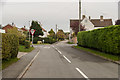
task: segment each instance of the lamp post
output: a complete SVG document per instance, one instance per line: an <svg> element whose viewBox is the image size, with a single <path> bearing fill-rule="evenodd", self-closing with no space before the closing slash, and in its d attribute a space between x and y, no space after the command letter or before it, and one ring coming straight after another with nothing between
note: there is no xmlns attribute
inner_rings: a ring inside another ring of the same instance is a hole
<svg viewBox="0 0 120 80"><path fill-rule="evenodd" d="M79 33L80 31L80 26L81 14L81 0L79 0Z"/></svg>

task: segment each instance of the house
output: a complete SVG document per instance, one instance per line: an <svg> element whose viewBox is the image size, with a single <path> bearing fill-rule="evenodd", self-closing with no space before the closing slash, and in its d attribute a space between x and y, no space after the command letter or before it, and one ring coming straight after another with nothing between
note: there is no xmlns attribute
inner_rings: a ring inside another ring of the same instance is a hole
<svg viewBox="0 0 120 80"><path fill-rule="evenodd" d="M45 29L41 27L43 34L43 36L40 35L38 36L44 38L48 36L49 34Z"/></svg>
<svg viewBox="0 0 120 80"><path fill-rule="evenodd" d="M5 30L2 29L2 25L0 25L0 33L5 33Z"/></svg>
<svg viewBox="0 0 120 80"><path fill-rule="evenodd" d="M112 20L113 19L104 19L103 16L100 16L100 19L91 19L90 15L88 19L84 14L82 18L80 21L79 20L80 19L73 20L75 19L71 19L70 22L70 30L72 30L76 35L79 31L79 22L80 22L80 30L82 31L86 30L86 31L100 28L106 27L112 25L113 25Z"/></svg>
<svg viewBox="0 0 120 80"><path fill-rule="evenodd" d="M81 20L77 19L71 19L70 22L70 31L69 40L75 43L77 43L76 38L75 36L75 39L74 39L71 37L74 32L76 36L77 34L79 31L79 22L80 24L80 31L87 31L96 29L106 27L112 25L113 25L112 20L113 19L104 19L103 16L100 16L100 19L91 19L90 15L88 19L85 15L83 15Z"/></svg>
<svg viewBox="0 0 120 80"><path fill-rule="evenodd" d="M24 32L28 32L28 31L25 26L21 28L17 28L19 29L17 30L23 34Z"/></svg>
<svg viewBox="0 0 120 80"><path fill-rule="evenodd" d="M9 24L7 25L1 29L5 30L5 34L6 33L9 31L7 30L13 28L13 26Z"/></svg>

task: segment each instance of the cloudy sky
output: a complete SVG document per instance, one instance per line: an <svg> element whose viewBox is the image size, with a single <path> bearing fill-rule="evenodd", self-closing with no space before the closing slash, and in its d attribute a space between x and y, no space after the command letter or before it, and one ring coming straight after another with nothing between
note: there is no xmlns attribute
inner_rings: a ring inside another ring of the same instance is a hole
<svg viewBox="0 0 120 80"><path fill-rule="evenodd" d="M69 29L70 19L78 19L79 8L79 4L78 1L80 0L56 0L58 1L52 0L33 0L15 0L6 0L2 1L2 5L0 2L0 10L3 9L2 10L2 19L0 19L0 23L2 21L0 24L5 25L9 23L15 22L13 23L15 23L17 27L21 27L25 26L29 27L29 21L36 20L42 23L42 27L49 31L52 27L55 31L55 25L57 24L59 29L63 29L65 32L70 30ZM82 14L84 14L88 16L91 16L91 18L99 18L100 15L103 15L105 19L106 18L112 18L113 20L113 22L118 19L118 1L120 0L109 0L104 1L104 0L100 2L99 0L82 0ZM1 10L0 12L0 16L1 14Z"/></svg>

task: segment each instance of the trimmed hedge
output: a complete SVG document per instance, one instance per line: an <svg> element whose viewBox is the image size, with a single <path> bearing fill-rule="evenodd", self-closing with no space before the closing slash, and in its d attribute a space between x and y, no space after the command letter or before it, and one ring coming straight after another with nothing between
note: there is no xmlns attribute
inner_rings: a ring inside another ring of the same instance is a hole
<svg viewBox="0 0 120 80"><path fill-rule="evenodd" d="M78 33L77 37L78 41L78 45L80 46L92 48L99 50L103 52L105 52L110 54L119 55L120 53L120 25L113 25L115 26L104 27L106 28L97 29L90 31L83 31Z"/></svg>
<svg viewBox="0 0 120 80"><path fill-rule="evenodd" d="M8 59L13 58L17 57L18 51L19 42L19 38L16 36L18 35L5 33L3 34L2 35L2 59L5 60L10 60Z"/></svg>
<svg viewBox="0 0 120 80"><path fill-rule="evenodd" d="M46 38L42 38L43 41L44 39L44 43L48 43L51 44L56 42L56 39L51 38L53 37L48 37Z"/></svg>
<svg viewBox="0 0 120 80"><path fill-rule="evenodd" d="M36 44L37 44L38 41L40 41L44 40L44 43L48 43L51 44L56 42L57 40L52 38L52 37L41 38L39 37L34 37L33 39L33 43ZM32 42L32 39L31 40Z"/></svg>

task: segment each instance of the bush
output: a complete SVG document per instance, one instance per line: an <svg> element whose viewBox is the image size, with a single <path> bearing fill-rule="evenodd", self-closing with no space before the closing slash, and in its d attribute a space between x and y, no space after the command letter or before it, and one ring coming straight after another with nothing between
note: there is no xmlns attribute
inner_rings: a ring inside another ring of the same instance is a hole
<svg viewBox="0 0 120 80"><path fill-rule="evenodd" d="M25 40L25 48L28 48L26 49L30 48L30 42L27 40Z"/></svg>
<svg viewBox="0 0 120 80"><path fill-rule="evenodd" d="M79 32L77 36L78 40L78 45L80 46L92 48L97 49L103 52L105 52L111 54L117 55L120 54L120 25L115 25L117 26L111 26L103 28L90 31L85 31Z"/></svg>
<svg viewBox="0 0 120 80"><path fill-rule="evenodd" d="M34 37L33 39L33 43L36 44L37 44L37 41L41 41L41 38L39 37ZM31 40L32 42L32 39Z"/></svg>
<svg viewBox="0 0 120 80"><path fill-rule="evenodd" d="M25 43L26 37L24 36L20 36L19 39L19 44L24 45L25 45Z"/></svg>
<svg viewBox="0 0 120 80"><path fill-rule="evenodd" d="M17 36L18 35L13 34L9 34L5 33L7 34L2 34L2 59L9 60L10 58L14 58L17 57L18 52L19 40Z"/></svg>
<svg viewBox="0 0 120 80"><path fill-rule="evenodd" d="M43 41L44 39L44 43L48 43L51 44L56 42L56 39L51 38L53 37L48 37L46 38L42 38Z"/></svg>

